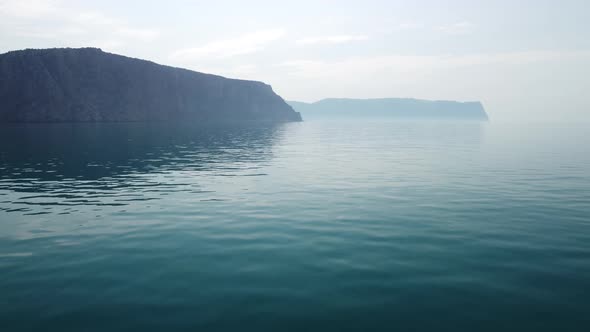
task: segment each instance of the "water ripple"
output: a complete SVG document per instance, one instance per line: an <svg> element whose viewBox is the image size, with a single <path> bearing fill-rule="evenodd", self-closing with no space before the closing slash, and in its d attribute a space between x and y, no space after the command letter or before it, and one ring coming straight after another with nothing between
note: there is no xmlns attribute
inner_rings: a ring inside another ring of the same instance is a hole
<svg viewBox="0 0 590 332"><path fill-rule="evenodd" d="M519 128L527 135L514 135L514 129L491 125L418 122L348 122L342 121L220 128L136 124L11 126L0 132L0 322L25 330L241 330L247 327L256 330L390 330L397 329L432 330L577 330L588 325L586 289L590 289L590 155L580 143L587 130L571 128L561 133L550 128Z"/></svg>

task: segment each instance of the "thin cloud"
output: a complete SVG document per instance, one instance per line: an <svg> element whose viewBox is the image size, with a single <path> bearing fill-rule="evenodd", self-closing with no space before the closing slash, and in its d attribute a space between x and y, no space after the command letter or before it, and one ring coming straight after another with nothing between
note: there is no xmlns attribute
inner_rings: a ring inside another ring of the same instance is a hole
<svg viewBox="0 0 590 332"><path fill-rule="evenodd" d="M282 38L285 34L285 30L281 29L272 29L268 30L262 30L241 36L237 38L211 42L202 46L177 50L170 55L170 59L177 61L195 60L207 58L224 58L253 53L263 50L269 44Z"/></svg>
<svg viewBox="0 0 590 332"><path fill-rule="evenodd" d="M78 9L65 5L61 1L47 0L28 0L12 1L0 0L0 28L15 36L37 38L41 39L68 40L68 44L72 46L79 45L87 45L103 47L112 50L119 48L130 42L149 42L157 39L161 33L157 30L132 26L126 22L117 18L108 16L99 11ZM98 37L103 42L96 44L90 44Z"/></svg>
<svg viewBox="0 0 590 332"><path fill-rule="evenodd" d="M131 39L138 40L145 42L149 42L154 40L160 36L160 32L158 30L150 29L145 29L125 27L120 27L115 30L117 35Z"/></svg>
<svg viewBox="0 0 590 332"><path fill-rule="evenodd" d="M338 44L359 41L363 41L369 39L368 36L362 35L333 35L331 36L326 36L310 37L297 40L295 44L302 45L327 44Z"/></svg>
<svg viewBox="0 0 590 332"><path fill-rule="evenodd" d="M400 30L406 30L419 29L424 27L424 24L417 22L403 22L399 24L398 23L397 29Z"/></svg>
<svg viewBox="0 0 590 332"><path fill-rule="evenodd" d="M460 22L449 24L438 26L434 29L437 31L442 32L448 34L466 34L471 32L475 26L475 25L469 22L465 21L461 22Z"/></svg>
<svg viewBox="0 0 590 332"><path fill-rule="evenodd" d="M0 0L0 16L16 17L20 18L33 19L51 14L55 14L59 3L58 1L44 0L21 0L17 1L9 0Z"/></svg>
<svg viewBox="0 0 590 332"><path fill-rule="evenodd" d="M513 52L490 54L481 54L454 56L450 55L429 55L425 56L413 55L392 55L365 57L352 57L347 59L336 61L310 60L293 60L284 62L274 66L284 70L287 75L295 77L308 78L327 78L338 80L343 76L350 77L380 73L387 71L402 74L422 72L443 69L448 69L471 66L483 66L495 64L512 65L520 65L538 62L551 61L564 61L590 57L590 51L570 51L566 52L552 51L530 51L528 52Z"/></svg>

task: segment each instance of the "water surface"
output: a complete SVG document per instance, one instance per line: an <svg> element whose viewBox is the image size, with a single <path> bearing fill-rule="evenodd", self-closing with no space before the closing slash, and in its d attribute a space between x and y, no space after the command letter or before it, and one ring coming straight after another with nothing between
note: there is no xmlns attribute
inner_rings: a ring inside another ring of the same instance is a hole
<svg viewBox="0 0 590 332"><path fill-rule="evenodd" d="M6 331L33 330L79 331L168 330L240 331L281 330L341 331L345 330L586 331L590 323L590 152L587 126L430 121L357 120L323 120L276 125L216 126L210 127L164 124L43 124L2 126L0 133L0 322Z"/></svg>

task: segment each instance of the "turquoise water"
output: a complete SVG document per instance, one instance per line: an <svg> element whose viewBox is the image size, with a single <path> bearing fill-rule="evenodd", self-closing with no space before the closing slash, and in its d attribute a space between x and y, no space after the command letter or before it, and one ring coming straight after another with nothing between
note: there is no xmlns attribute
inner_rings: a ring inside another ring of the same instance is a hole
<svg viewBox="0 0 590 332"><path fill-rule="evenodd" d="M417 331L587 331L590 326L590 155L588 126L457 122L342 120L268 125L202 127L136 124L3 126L0 131L0 321L3 331L125 331L129 330L276 331L412 330Z"/></svg>

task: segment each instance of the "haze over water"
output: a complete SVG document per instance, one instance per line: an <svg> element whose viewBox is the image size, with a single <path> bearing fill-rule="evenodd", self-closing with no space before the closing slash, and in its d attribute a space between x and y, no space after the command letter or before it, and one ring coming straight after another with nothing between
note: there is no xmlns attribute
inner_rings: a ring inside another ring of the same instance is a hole
<svg viewBox="0 0 590 332"><path fill-rule="evenodd" d="M330 331L354 330L555 331L583 331L590 323L590 156L587 125L556 125L371 119L331 120L273 125L203 127L162 124L115 124L3 125L0 132L0 320L7 331L27 330L96 331L197 329L211 331L307 330Z"/></svg>

